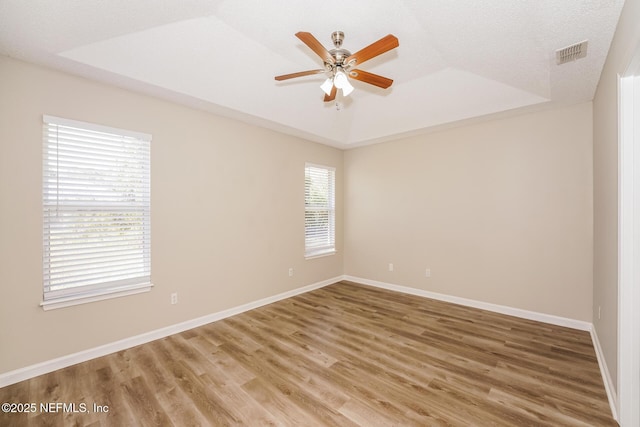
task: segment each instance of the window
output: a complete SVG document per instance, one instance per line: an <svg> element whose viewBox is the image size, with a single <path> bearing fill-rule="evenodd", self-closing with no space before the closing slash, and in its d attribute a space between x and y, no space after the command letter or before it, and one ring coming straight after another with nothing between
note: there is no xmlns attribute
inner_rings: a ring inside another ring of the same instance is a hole
<svg viewBox="0 0 640 427"><path fill-rule="evenodd" d="M335 253L335 169L330 167L306 164L305 169L305 254L307 258L331 254Z"/></svg>
<svg viewBox="0 0 640 427"><path fill-rule="evenodd" d="M148 291L150 286L150 135L48 116L44 116L43 143L43 255L44 278L43 309L50 309L117 296Z"/></svg>

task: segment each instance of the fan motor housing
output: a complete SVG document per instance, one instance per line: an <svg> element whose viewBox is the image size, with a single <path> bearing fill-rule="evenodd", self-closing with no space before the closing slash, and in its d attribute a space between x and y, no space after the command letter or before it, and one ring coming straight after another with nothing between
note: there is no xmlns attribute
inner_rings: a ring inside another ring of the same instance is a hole
<svg viewBox="0 0 640 427"><path fill-rule="evenodd" d="M335 60L336 64L337 65L341 65L347 57L351 56L351 52L345 49L333 49L329 51L329 52Z"/></svg>

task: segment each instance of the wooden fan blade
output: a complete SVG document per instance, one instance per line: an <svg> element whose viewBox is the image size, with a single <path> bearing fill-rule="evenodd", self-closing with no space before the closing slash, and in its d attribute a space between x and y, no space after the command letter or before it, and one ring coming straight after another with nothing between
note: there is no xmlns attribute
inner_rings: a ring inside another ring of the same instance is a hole
<svg viewBox="0 0 640 427"><path fill-rule="evenodd" d="M318 74L325 72L325 70L323 69L319 69L317 70L311 70L293 73L284 75L277 76L276 75L275 80L280 81L309 75Z"/></svg>
<svg viewBox="0 0 640 427"><path fill-rule="evenodd" d="M355 59L357 64L359 65L368 60L399 46L399 40L394 36L390 34L364 48L348 57L344 61L347 65L351 60Z"/></svg>
<svg viewBox="0 0 640 427"><path fill-rule="evenodd" d="M310 33L306 32L299 32L295 34L295 35L312 50L326 62L333 64L335 63L335 60L326 48Z"/></svg>
<svg viewBox="0 0 640 427"><path fill-rule="evenodd" d="M335 85L332 88L330 96L325 94L324 101L325 102L329 102L334 100L336 96L337 92L337 89Z"/></svg>
<svg viewBox="0 0 640 427"><path fill-rule="evenodd" d="M361 81L385 89L391 86L393 82L393 80L379 75L356 69L349 71L349 77L355 80Z"/></svg>

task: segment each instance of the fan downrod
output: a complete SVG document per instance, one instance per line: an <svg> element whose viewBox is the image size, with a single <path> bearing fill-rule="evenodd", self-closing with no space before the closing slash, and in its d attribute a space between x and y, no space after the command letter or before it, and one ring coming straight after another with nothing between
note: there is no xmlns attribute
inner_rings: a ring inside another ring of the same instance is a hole
<svg viewBox="0 0 640 427"><path fill-rule="evenodd" d="M325 66L332 70L337 65L345 68L349 65L344 63L344 60L352 54L349 51L341 48L344 40L344 32L340 31L335 31L331 34L331 38L335 48L330 50L329 52L334 59L336 64L329 64L325 62Z"/></svg>
<svg viewBox="0 0 640 427"><path fill-rule="evenodd" d="M331 34L331 38L334 45L336 49L339 49L342 45L344 38L344 32L340 31L336 31Z"/></svg>

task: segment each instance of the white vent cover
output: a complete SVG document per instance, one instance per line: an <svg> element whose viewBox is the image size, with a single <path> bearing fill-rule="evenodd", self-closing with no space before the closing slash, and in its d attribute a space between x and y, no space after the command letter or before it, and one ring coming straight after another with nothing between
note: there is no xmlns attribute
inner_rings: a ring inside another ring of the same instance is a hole
<svg viewBox="0 0 640 427"><path fill-rule="evenodd" d="M573 45L571 45L561 49L556 50L556 61L558 65L559 65L585 57L587 52L588 39L581 42Z"/></svg>

